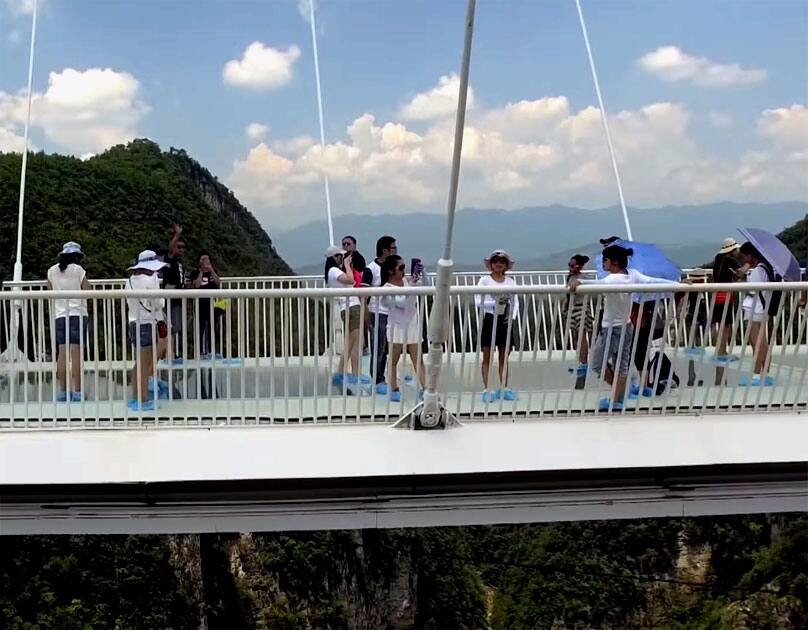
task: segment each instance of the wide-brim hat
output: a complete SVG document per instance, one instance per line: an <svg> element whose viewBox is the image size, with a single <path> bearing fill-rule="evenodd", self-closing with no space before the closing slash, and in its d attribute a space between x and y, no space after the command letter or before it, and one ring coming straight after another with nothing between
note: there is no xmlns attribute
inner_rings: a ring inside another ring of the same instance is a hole
<svg viewBox="0 0 808 630"><path fill-rule="evenodd" d="M336 255L345 255L346 251L340 246L333 245L328 247L325 251L325 257L328 258L332 257Z"/></svg>
<svg viewBox="0 0 808 630"><path fill-rule="evenodd" d="M718 254L726 254L736 250L740 248L740 244L733 238L727 238L723 241L721 249L718 250Z"/></svg>
<svg viewBox="0 0 808 630"><path fill-rule="evenodd" d="M71 241L64 244L60 255L78 254L83 256L83 252L80 245L76 242Z"/></svg>
<svg viewBox="0 0 808 630"><path fill-rule="evenodd" d="M169 265L166 262L159 260L155 252L151 250L144 250L139 254L136 262L127 269L134 270L143 269L153 271L157 271Z"/></svg>
<svg viewBox="0 0 808 630"><path fill-rule="evenodd" d="M504 258L507 262L507 269L510 270L513 266L514 262L511 256L505 250L499 249L494 249L484 260L487 269L490 270L491 268L491 259L497 257Z"/></svg>

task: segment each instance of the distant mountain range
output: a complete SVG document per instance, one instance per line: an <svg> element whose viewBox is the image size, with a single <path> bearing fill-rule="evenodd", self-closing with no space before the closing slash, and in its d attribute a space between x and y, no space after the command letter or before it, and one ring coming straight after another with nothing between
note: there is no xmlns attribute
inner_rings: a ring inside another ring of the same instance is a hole
<svg viewBox="0 0 808 630"><path fill-rule="evenodd" d="M456 218L453 257L459 269L475 269L481 267L483 257L494 248L504 248L512 254L521 268L564 268L570 254L577 252L590 254L597 250L599 238L612 235L624 236L622 216L618 207L590 210L554 205L513 210L468 208L459 211ZM740 239L737 227L758 227L777 233L806 216L808 203L795 201L769 204L727 202L694 206L670 206L648 209L629 209L635 240L659 243L674 261L683 266L697 265L711 259L723 239L729 236ZM369 260L374 253L376 239L385 233L397 237L400 252L407 257L420 256L431 267L442 251L446 225L445 214L416 213L404 215L347 215L336 218L335 229L338 235L351 234L358 238L359 248ZM318 273L322 268L322 251L327 243L314 243L312 235L328 233L324 221L317 221L286 231L273 230L273 242L281 255L298 273Z"/></svg>

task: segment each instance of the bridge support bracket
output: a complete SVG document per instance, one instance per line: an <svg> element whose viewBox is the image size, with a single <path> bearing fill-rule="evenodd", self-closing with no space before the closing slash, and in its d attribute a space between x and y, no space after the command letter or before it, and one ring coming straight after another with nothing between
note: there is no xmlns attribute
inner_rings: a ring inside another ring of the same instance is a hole
<svg viewBox="0 0 808 630"><path fill-rule="evenodd" d="M438 400L435 394L435 401L428 401L429 393L425 393L425 401L420 402L412 409L400 417L400 419L393 424L391 428L407 428L415 430L431 430L463 427L461 422Z"/></svg>

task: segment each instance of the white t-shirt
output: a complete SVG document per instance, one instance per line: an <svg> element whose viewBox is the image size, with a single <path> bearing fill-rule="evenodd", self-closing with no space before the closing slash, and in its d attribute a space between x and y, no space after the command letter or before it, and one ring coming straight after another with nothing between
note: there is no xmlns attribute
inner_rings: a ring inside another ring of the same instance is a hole
<svg viewBox="0 0 808 630"><path fill-rule="evenodd" d="M486 294L484 295L475 295L475 303L478 308L482 305L485 313L502 315L507 307L510 311L511 317L515 319L517 315L519 303L517 294L506 294L492 295ZM490 274L481 277L477 285L479 287L492 287L517 286L514 278L506 275L502 282L497 282Z"/></svg>
<svg viewBox="0 0 808 630"><path fill-rule="evenodd" d="M164 310L165 306L165 298L127 298L129 322L152 323L165 320ZM127 282L125 288L137 291L157 291L161 290L159 277L156 273L150 276L144 274L132 275Z"/></svg>
<svg viewBox="0 0 808 630"><path fill-rule="evenodd" d="M753 291L746 295L743 301L742 306L747 318L751 315L758 317L762 317L767 314L769 305L772 295L772 291L765 291L761 292ZM762 283L769 282L769 278L765 269L762 265L758 265L747 272L747 282Z"/></svg>
<svg viewBox="0 0 808 630"><path fill-rule="evenodd" d="M604 298L602 327L609 327L623 326L629 321L632 305L632 295L628 293L607 293ZM626 273L610 273L602 279L581 280L581 284L661 284L676 285L680 283L661 278L651 277L630 268Z"/></svg>
<svg viewBox="0 0 808 630"><path fill-rule="evenodd" d="M377 312L382 315L388 315L389 312L383 300L379 300L377 297L372 297L369 302L369 310L372 314ZM381 286L381 266L374 260L367 265L373 276L371 286L376 287Z"/></svg>
<svg viewBox="0 0 808 630"><path fill-rule="evenodd" d="M345 272L338 267L333 267L328 271L327 284L330 288L341 289L348 289L354 285L342 283L339 279ZM339 298L339 309L344 310L347 308L360 305L359 298L356 296L351 296L348 298Z"/></svg>
<svg viewBox="0 0 808 630"><path fill-rule="evenodd" d="M401 295L397 296L384 296L381 301L388 313L388 328L392 325L398 325L406 327L418 314L418 300L417 296L409 295ZM417 286L416 284L412 283L405 277L404 280L404 287ZM394 288L402 288L388 282L383 286Z"/></svg>
<svg viewBox="0 0 808 630"><path fill-rule="evenodd" d="M57 263L48 269L47 278L52 289L68 291L81 290L83 281L86 276L86 272L79 264L71 263L62 273ZM69 300L54 300L53 313L54 318L70 316L88 316L86 301L82 299L71 299Z"/></svg>

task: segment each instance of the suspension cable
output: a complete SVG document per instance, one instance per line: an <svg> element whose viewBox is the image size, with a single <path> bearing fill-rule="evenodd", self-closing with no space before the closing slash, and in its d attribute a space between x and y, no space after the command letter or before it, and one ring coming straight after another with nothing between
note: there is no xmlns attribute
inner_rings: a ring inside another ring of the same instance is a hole
<svg viewBox="0 0 808 630"><path fill-rule="evenodd" d="M321 147L325 148L324 116L323 113L323 104L319 64L314 5L314 0L308 0L310 12L310 22L315 74L317 99L318 109ZM323 173L327 218L329 237L329 244L334 246L334 234L330 190L328 174Z"/></svg>
<svg viewBox="0 0 808 630"><path fill-rule="evenodd" d="M580 0L575 0L580 23L596 93L600 110L601 118L607 142L616 183L628 240L633 240L633 236L623 192L619 170L608 125L607 116L600 88L586 26L581 6Z"/></svg>

